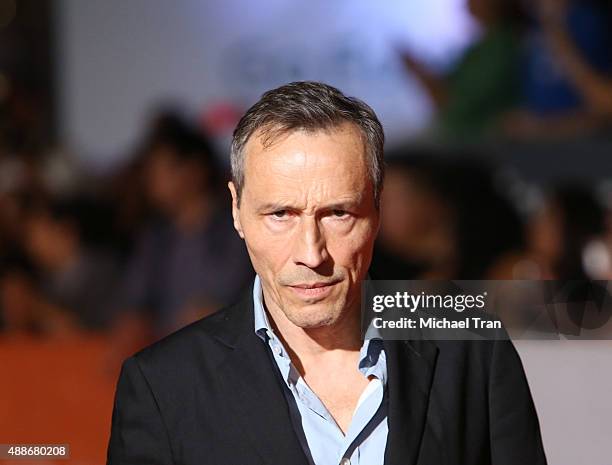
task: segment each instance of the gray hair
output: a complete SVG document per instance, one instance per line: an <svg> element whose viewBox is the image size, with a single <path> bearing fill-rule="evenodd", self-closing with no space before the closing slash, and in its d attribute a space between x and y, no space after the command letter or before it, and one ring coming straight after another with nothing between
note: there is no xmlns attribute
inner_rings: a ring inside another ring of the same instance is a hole
<svg viewBox="0 0 612 465"><path fill-rule="evenodd" d="M253 105L240 120L234 131L231 146L231 172L239 203L244 183L244 173L245 147L250 137L257 132L264 135L264 145L271 143L275 137L296 130L314 131L331 129L345 122L349 122L358 126L362 134L368 160L368 170L373 183L375 204L378 209L384 174L383 148L384 144L384 132L382 126L375 113L370 107L359 99L345 96L341 91L327 84L309 81L301 81L287 84L264 93L258 102Z"/></svg>

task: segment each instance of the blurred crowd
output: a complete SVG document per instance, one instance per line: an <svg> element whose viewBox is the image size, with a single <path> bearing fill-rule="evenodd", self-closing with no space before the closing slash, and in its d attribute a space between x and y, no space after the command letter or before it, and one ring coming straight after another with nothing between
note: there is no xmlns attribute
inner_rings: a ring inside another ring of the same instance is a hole
<svg viewBox="0 0 612 465"><path fill-rule="evenodd" d="M400 53L406 68L422 82L437 110L437 119L432 129L432 136L454 143L469 142L485 138L544 139L581 136L605 131L610 128L612 108L612 37L610 33L612 7L607 0L466 0L466 6L479 27L478 37L445 73L434 73L413 57L409 50Z"/></svg>
<svg viewBox="0 0 612 465"><path fill-rule="evenodd" d="M0 172L7 178L0 194L1 216L0 313L3 331L61 337L77 331L111 331L117 336L117 344L131 345L160 337L217 309L232 300L254 276L245 247L233 229L225 183L227 176L205 134L177 111L167 110L156 115L129 163L116 172L105 176L88 176L74 163L51 161L55 156L44 151L26 152L6 144L0 162Z"/></svg>
<svg viewBox="0 0 612 465"><path fill-rule="evenodd" d="M381 229L372 268L373 275L380 279L487 279L506 280L519 279L572 280L612 278L612 222L605 196L594 191L591 187L569 180L526 194L530 189L511 177L502 176L503 170L472 154L437 154L415 149L389 157L383 199Z"/></svg>
<svg viewBox="0 0 612 465"><path fill-rule="evenodd" d="M612 227L609 198L594 186L570 179L534 189L504 175L506 167L495 164L482 147L462 144L496 137L532 139L605 134L612 122L612 47L610 9L604 1L541 0L520 5L506 0L469 0L469 9L482 28L479 37L446 75L434 74L404 51L402 57L408 71L419 77L435 104L438 114L428 137L445 144L408 143L390 150L382 206L382 222L371 270L374 279L612 279ZM176 109L163 109L152 118L128 162L109 174L92 175L45 138L34 92L0 81L0 331L7 335L24 334L54 338L85 331L112 334L119 352L127 352L141 344L164 335L231 302L252 281L253 273L244 245L233 230L227 189L228 163L202 127Z"/></svg>

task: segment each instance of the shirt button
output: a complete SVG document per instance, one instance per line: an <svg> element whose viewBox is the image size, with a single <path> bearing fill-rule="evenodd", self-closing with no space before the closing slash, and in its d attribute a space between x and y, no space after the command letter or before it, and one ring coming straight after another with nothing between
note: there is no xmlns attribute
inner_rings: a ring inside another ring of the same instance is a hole
<svg viewBox="0 0 612 465"><path fill-rule="evenodd" d="M342 458L339 464L340 465L350 465L351 463L350 459L345 457L343 458Z"/></svg>
<svg viewBox="0 0 612 465"><path fill-rule="evenodd" d="M273 348L274 352L278 355L282 354L281 353L281 349L280 346L276 345Z"/></svg>

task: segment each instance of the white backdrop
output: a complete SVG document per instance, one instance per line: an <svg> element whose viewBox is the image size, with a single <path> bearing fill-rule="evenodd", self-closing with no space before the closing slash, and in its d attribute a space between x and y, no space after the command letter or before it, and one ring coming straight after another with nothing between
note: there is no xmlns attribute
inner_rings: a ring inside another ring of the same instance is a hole
<svg viewBox="0 0 612 465"><path fill-rule="evenodd" d="M397 49L406 48L435 65L442 66L454 58L473 36L474 26L464 8L464 0L390 0L383 2L364 0L129 0L60 0L58 10L58 71L61 138L91 165L106 166L121 158L140 134L146 112L161 102L179 102L198 115L217 105L229 105L241 112L254 102L263 91L285 82L301 79L324 80L369 103L381 117L391 142L418 130L428 123L430 105L420 88L404 71L398 58Z"/></svg>

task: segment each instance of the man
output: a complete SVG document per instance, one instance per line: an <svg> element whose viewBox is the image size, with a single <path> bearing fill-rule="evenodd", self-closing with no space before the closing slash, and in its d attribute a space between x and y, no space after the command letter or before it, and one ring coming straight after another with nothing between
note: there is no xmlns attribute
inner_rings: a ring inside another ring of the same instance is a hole
<svg viewBox="0 0 612 465"><path fill-rule="evenodd" d="M108 464L241 464L436 464L545 464L538 423L522 368L512 345L506 342L453 342L360 340L360 288L366 276L379 223L378 207L382 183L383 130L370 107L322 83L298 82L267 92L242 118L235 131L232 146L233 181L229 184L235 228L244 240L257 275L252 291L237 304L182 329L125 361L118 385L108 455Z"/></svg>

